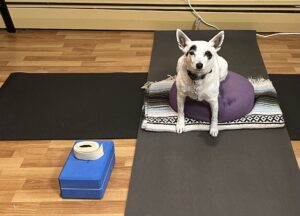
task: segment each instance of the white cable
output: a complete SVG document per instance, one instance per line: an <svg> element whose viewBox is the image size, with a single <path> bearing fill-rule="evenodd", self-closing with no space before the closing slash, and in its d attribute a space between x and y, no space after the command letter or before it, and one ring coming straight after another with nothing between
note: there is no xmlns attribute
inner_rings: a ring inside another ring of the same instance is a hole
<svg viewBox="0 0 300 216"><path fill-rule="evenodd" d="M219 27L218 27L214 25L209 23L202 18L200 14L198 14L196 10L192 7L191 2L191 0L186 0L194 15L200 19L204 24L217 30L220 30ZM268 35L256 34L258 37L268 38L269 37L280 35L300 35L300 33L299 32L295 33L287 32L283 32L281 33L276 33Z"/></svg>
<svg viewBox="0 0 300 216"><path fill-rule="evenodd" d="M192 10L194 15L200 19L204 24L217 30L218 30L220 29L216 26L205 21L201 16L201 15L198 14L196 10L192 7L191 2L191 0L186 0L189 6Z"/></svg>
<svg viewBox="0 0 300 216"><path fill-rule="evenodd" d="M300 35L300 33L299 32L295 33L285 32L281 32L283 33L276 33L268 35L262 35L257 33L256 35L260 37L266 38L279 35Z"/></svg>
<svg viewBox="0 0 300 216"><path fill-rule="evenodd" d="M77 159L84 160L96 160L100 158L104 155L103 145L99 145L97 142L93 141L80 141L76 143L73 148L74 150L74 154Z"/></svg>

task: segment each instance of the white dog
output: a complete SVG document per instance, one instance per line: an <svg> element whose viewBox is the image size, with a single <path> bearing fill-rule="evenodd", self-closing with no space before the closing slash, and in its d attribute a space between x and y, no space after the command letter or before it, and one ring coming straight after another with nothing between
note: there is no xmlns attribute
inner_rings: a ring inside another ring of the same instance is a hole
<svg viewBox="0 0 300 216"><path fill-rule="evenodd" d="M178 59L177 68L177 75L176 79L177 93L178 117L176 128L177 133L183 133L185 125L184 108L185 99L187 96L198 101L206 101L210 104L212 115L211 119L210 132L211 136L216 137L218 134L218 99L220 82L226 78L228 71L228 64L225 59L217 54L220 49L224 39L224 31L221 31L208 42L204 41L191 41L182 31L178 29L176 33L178 45L184 54Z"/></svg>

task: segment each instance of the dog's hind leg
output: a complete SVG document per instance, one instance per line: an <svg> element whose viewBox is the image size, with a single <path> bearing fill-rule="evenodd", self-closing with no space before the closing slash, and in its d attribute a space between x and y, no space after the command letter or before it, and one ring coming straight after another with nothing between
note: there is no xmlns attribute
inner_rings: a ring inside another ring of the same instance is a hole
<svg viewBox="0 0 300 216"><path fill-rule="evenodd" d="M211 120L210 131L210 135L214 137L216 137L218 134L218 99L213 99L215 100L210 100L209 102L211 109L212 115Z"/></svg>
<svg viewBox="0 0 300 216"><path fill-rule="evenodd" d="M176 127L176 132L179 134L183 132L185 125L184 109L185 97L185 96L178 94L177 95L177 103L178 113L178 117Z"/></svg>

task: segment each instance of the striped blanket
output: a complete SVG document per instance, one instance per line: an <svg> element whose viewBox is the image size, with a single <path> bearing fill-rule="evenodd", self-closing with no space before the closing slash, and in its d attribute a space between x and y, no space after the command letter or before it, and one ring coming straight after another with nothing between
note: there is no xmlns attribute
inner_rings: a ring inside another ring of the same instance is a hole
<svg viewBox="0 0 300 216"><path fill-rule="evenodd" d="M255 95L255 104L251 112L242 118L223 123L219 123L219 130L244 129L281 128L279 127L284 127L284 119L277 98L277 94L272 82L268 79L256 79L248 78L254 87ZM176 132L177 114L169 105L169 92L175 80L175 76L158 82L148 82L142 87L145 91L145 99L143 108L144 116L141 128L147 131L168 132ZM185 117L185 132L190 131L209 131L210 122L205 122Z"/></svg>

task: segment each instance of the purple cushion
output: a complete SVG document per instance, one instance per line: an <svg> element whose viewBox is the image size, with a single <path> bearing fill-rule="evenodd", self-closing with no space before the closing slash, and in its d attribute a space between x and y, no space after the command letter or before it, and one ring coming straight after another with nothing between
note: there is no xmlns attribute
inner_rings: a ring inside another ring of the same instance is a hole
<svg viewBox="0 0 300 216"><path fill-rule="evenodd" d="M219 109L218 118L219 122L225 122L243 117L251 111L254 105L254 89L252 85L249 80L242 76L236 73L232 72L228 72L228 75L225 80L221 83L220 88L220 94L218 99L219 103ZM211 116L211 112L210 107L208 103L204 101L200 102L187 97L185 103L185 111L184 109L185 116L191 118L202 121L210 122ZM169 97L171 107L177 112L177 90L175 82L171 89Z"/></svg>

